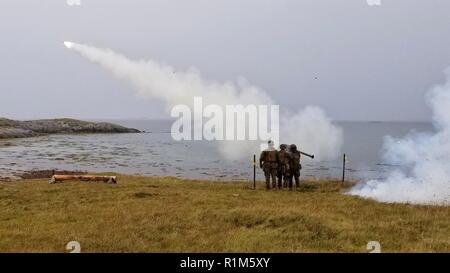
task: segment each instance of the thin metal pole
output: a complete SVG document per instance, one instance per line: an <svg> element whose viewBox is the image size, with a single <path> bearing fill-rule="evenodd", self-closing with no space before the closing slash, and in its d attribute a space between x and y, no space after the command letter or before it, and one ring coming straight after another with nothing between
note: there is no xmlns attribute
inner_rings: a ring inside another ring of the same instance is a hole
<svg viewBox="0 0 450 273"><path fill-rule="evenodd" d="M254 153L253 162L253 188L255 191L256 187L256 156Z"/></svg>
<svg viewBox="0 0 450 273"><path fill-rule="evenodd" d="M343 163L342 178L342 182L345 182L345 177L346 161L346 155L344 152L343 159Z"/></svg>

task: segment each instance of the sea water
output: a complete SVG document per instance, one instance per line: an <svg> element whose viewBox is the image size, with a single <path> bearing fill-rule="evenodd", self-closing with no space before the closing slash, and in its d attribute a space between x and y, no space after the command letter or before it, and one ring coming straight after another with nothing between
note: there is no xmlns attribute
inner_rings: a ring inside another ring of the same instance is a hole
<svg viewBox="0 0 450 273"><path fill-rule="evenodd" d="M166 120L130 120L128 121L110 121L115 123L145 131L147 133L135 134L52 135L32 138L0 140L0 176L10 173L38 169L80 170L94 172L112 172L151 176L168 176L220 180L251 180L253 176L252 155L238 160L229 160L221 156L214 141L173 141L170 132L171 122ZM401 137L410 132L433 131L431 123L405 122L337 122L344 132L344 142L341 153L333 160L323 161L319 158L313 159L302 157L302 178L330 178L341 179L343 166L342 157L344 152L347 156L346 169L346 179L363 180L383 177L393 167L382 160L383 140L385 136ZM302 144L302 149L309 153L315 153L307 149L307 144ZM257 178L262 179L262 171L257 168Z"/></svg>

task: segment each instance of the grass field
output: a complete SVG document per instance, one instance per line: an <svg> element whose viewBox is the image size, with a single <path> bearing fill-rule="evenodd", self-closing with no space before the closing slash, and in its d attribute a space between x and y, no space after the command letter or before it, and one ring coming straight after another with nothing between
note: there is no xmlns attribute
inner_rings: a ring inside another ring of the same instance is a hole
<svg viewBox="0 0 450 273"><path fill-rule="evenodd" d="M369 241L379 241L383 252L450 252L450 207L385 204L341 194L350 185L332 181L304 183L299 192L281 191L265 191L261 182L257 191L246 188L251 184L235 182L226 183L182 180L171 178L159 178L119 176L119 183L115 185L98 183L70 182L58 184L49 184L43 180L0 183L0 252L66 252L66 243L74 240L80 243L82 252L368 252L366 246Z"/></svg>

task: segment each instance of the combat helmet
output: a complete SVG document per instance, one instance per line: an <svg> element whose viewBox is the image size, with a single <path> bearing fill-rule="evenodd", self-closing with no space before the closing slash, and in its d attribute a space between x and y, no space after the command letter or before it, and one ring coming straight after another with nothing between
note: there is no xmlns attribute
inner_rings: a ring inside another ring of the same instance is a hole
<svg viewBox="0 0 450 273"><path fill-rule="evenodd" d="M291 144L290 146L290 150L293 151L297 151L297 146L295 144Z"/></svg>

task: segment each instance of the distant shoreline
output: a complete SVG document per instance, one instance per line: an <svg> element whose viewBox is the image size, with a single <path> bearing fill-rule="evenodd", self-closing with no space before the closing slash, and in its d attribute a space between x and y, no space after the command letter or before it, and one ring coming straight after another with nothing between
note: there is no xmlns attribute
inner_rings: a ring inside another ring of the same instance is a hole
<svg viewBox="0 0 450 273"><path fill-rule="evenodd" d="M34 120L22 121L0 118L0 139L23 138L49 135L52 134L77 134L82 133L86 134L111 133L141 133L141 131L133 128L129 128L116 124L105 122L91 122L79 120L63 118L64 119L50 119Z"/></svg>

